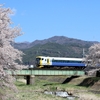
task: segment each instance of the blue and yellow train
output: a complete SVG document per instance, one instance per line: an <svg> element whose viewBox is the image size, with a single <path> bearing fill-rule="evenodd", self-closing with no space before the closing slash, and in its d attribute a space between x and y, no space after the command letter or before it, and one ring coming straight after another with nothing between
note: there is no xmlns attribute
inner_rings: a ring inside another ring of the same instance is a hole
<svg viewBox="0 0 100 100"><path fill-rule="evenodd" d="M41 68L78 68L82 69L86 67L86 63L85 65L83 58L71 58L57 57L49 57L41 56L37 56L36 59L36 67Z"/></svg>

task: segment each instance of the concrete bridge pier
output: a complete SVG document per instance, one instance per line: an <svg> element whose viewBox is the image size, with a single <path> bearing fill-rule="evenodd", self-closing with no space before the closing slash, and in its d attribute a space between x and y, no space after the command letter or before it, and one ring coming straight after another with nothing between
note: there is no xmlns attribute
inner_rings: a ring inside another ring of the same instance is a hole
<svg viewBox="0 0 100 100"><path fill-rule="evenodd" d="M27 75L26 77L26 81L27 85L33 85L35 81L35 76L33 75Z"/></svg>

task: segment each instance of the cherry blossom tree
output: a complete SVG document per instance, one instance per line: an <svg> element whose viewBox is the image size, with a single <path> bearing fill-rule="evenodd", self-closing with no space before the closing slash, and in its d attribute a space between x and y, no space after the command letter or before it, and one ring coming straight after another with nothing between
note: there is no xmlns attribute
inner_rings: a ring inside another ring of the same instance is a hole
<svg viewBox="0 0 100 100"><path fill-rule="evenodd" d="M93 45L89 48L88 56L87 54L85 60L88 66L95 67L100 67L100 43L97 43Z"/></svg>
<svg viewBox="0 0 100 100"><path fill-rule="evenodd" d="M19 69L21 68L21 64L20 66L16 61L17 60L22 61L22 57L23 53L20 51L16 49L12 46L12 43L14 43L14 39L18 36L22 35L21 29L18 27L11 27L12 22L11 21L10 15L14 14L13 13L13 11L9 8L5 8L4 6L0 5L0 96L0 100L3 100L7 98L4 98L8 96L3 96L3 93L1 91L4 90L2 91L9 89L16 90L16 88L13 83L13 79L12 76L11 76L5 72L5 68L7 71L8 69L12 71L15 70Z"/></svg>

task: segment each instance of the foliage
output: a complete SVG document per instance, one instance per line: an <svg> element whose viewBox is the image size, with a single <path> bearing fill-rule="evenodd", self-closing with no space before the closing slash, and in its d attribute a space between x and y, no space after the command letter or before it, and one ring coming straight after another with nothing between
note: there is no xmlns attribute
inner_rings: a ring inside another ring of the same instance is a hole
<svg viewBox="0 0 100 100"><path fill-rule="evenodd" d="M17 62L16 64L16 60L17 60L21 61L22 57L20 56L24 54L20 51L16 49L15 50L11 44L14 42L14 38L15 38L20 35L21 35L21 29L17 27L11 27L11 20L9 15L13 14L12 10L9 8L4 8L1 4L0 6L0 86L2 90L3 88L3 91L9 89L9 88L14 90L15 91L16 89L13 83L13 78L8 74L4 71L4 69L9 70L7 69L14 71L12 70L17 70L15 69L21 68L20 65L19 66ZM1 95L0 98L1 96L0 100L4 99ZM9 97L4 96L6 97L5 99Z"/></svg>

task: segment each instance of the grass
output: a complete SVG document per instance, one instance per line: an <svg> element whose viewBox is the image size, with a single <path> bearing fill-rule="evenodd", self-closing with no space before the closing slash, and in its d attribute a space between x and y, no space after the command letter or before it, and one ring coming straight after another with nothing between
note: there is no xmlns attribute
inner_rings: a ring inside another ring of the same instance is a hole
<svg viewBox="0 0 100 100"><path fill-rule="evenodd" d="M45 89L46 91L48 88L48 86L44 86L45 84L49 84L49 82L41 80L40 81L37 79L34 85L27 85L23 82L17 81L15 84L17 87L19 91L19 92L16 96L18 100L52 100L50 99L55 100L65 100L62 98L60 98L53 95L47 95L43 93Z"/></svg>
<svg viewBox="0 0 100 100"><path fill-rule="evenodd" d="M71 93L79 97L81 98L76 100L100 100L99 97L100 99L100 94L95 94L89 91L90 89L91 91L91 87L84 86L78 85L83 82L84 84L84 80L88 78L86 77L79 77L71 80L70 82L63 84L60 83L55 81L54 79L54 82L52 78L54 78L52 77L42 78L36 77L34 85L26 85L25 81L22 80L24 79L19 80L19 78L15 83L15 84L17 87L19 92L17 93L13 93L18 100L67 100L64 98L58 97L54 95L47 95L43 93L45 91L43 90L54 91L58 91L62 90L64 91L68 91L68 93ZM95 81L100 80L100 78L93 78L93 82L95 79ZM62 76L61 77L62 79ZM52 79L52 82L51 80Z"/></svg>

